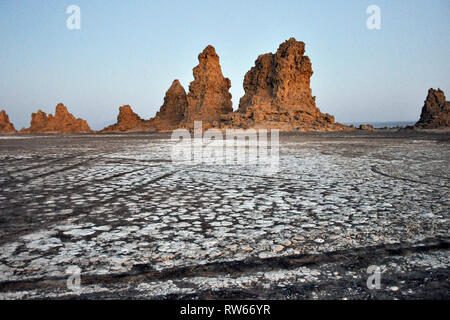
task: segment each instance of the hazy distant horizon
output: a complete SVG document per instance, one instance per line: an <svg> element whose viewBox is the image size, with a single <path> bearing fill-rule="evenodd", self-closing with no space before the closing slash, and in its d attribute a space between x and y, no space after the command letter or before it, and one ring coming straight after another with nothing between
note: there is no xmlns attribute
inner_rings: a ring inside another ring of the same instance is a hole
<svg viewBox="0 0 450 320"><path fill-rule="evenodd" d="M359 127L360 125L367 124L371 125L375 128L383 128L387 127L390 128L400 126L402 127L407 126L411 126L415 124L418 120L413 120L411 121L387 121L383 122L373 121L365 121L347 122L343 122L343 124L348 125L352 125L356 127Z"/></svg>
<svg viewBox="0 0 450 320"><path fill-rule="evenodd" d="M179 79L186 91L193 79L192 70L198 63L197 56L209 44L214 46L219 56L224 76L230 78L234 111L244 93L242 85L245 73L253 66L258 55L276 51L280 44L291 37L306 43L306 54L310 57L314 73L311 80L312 91L320 111L334 115L337 122L345 123L402 122L417 121L429 88L441 88L448 96L450 91L449 63L450 45L448 41L450 5L448 0L430 2L421 0L396 1L380 0L375 1L355 0L343 3L328 1L211 1L88 1L84 0L49 2L32 0L22 1L5 0L0 2L0 71L3 76L0 82L0 109L5 109L17 129L30 126L31 114L39 109L53 114L56 105L62 101L73 115L87 120L92 129L97 130L115 122L120 106L128 104L145 120L153 117L163 102L164 95L174 79ZM379 5L381 16L381 30L369 30L366 25L368 5ZM66 25L69 15L65 11L72 4L79 6L81 14L81 30L69 30Z"/></svg>

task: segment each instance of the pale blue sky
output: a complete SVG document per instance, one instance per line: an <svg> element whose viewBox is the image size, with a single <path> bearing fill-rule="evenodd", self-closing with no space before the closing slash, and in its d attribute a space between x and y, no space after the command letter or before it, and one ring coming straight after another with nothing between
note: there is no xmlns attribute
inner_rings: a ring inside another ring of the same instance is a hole
<svg viewBox="0 0 450 320"><path fill-rule="evenodd" d="M16 127L28 126L32 112L38 109L53 113L57 102L63 102L75 116L85 118L95 130L115 121L119 105L128 104L143 118L151 118L162 104L164 95L173 80L178 78L187 91L189 82L193 80L192 69L197 63L197 55L209 44L214 45L220 57L223 74L231 80L234 109L243 93L242 83L244 75L253 66L258 54L276 51L280 43L292 36L306 43L306 53L311 59L313 66L312 89L321 110L335 115L337 122L417 120L429 87L441 88L450 96L449 62L450 0L419 0L348 0L344 1L332 0L239 0L181 0L175 1L125 0L0 0L0 108L6 109ZM68 30L66 8L73 3L81 8L81 30ZM381 8L381 30L366 29L367 7L374 4Z"/></svg>

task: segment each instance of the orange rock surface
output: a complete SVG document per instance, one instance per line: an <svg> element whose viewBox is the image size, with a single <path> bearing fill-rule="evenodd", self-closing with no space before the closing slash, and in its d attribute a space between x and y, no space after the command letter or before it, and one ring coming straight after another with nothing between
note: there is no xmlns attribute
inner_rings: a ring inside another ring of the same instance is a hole
<svg viewBox="0 0 450 320"><path fill-rule="evenodd" d="M151 125L150 121L142 119L135 113L129 105L124 105L119 108L119 114L117 118L117 123L109 126L100 131L102 133L108 133L131 132L137 132L154 131L154 127Z"/></svg>
<svg viewBox="0 0 450 320"><path fill-rule="evenodd" d="M0 133L15 133L17 132L13 124L10 122L9 117L6 113L6 111L5 110L1 110L0 113Z"/></svg>
<svg viewBox="0 0 450 320"><path fill-rule="evenodd" d="M188 106L187 95L184 89L178 80L174 80L171 86L168 90L165 95L164 102L156 116L150 120L152 125L156 127L158 131L170 131L182 127L182 123L185 118L185 114Z"/></svg>
<svg viewBox="0 0 450 320"><path fill-rule="evenodd" d="M55 115L50 114L48 115L44 112L40 110L36 113L32 114L31 124L30 128L22 129L21 132L26 133L88 133L92 132L88 124L85 120L79 118L75 118L67 109L64 105L60 103L56 106Z"/></svg>
<svg viewBox="0 0 450 320"><path fill-rule="evenodd" d="M202 120L204 127L209 126L216 121L220 120L222 114L230 113L233 111L231 97L229 90L231 86L231 81L223 76L219 61L219 57L216 52L214 47L209 44L198 57L199 63L193 70L194 79L189 86L189 92L187 97L188 105L185 115L184 125L188 128L193 128L193 120Z"/></svg>
<svg viewBox="0 0 450 320"><path fill-rule="evenodd" d="M415 125L415 127L420 128L432 129L445 128L450 127L450 102L446 100L445 95L443 91L439 89L437 90L430 88L421 113L420 119Z"/></svg>
<svg viewBox="0 0 450 320"><path fill-rule="evenodd" d="M245 76L243 85L245 94L240 100L239 108L236 113L223 115L221 119L223 123L222 127L265 128L276 128L287 131L298 130L302 131L321 130L350 130L350 128L334 121L334 117L328 114L324 114L316 107L315 98L310 87L310 79L313 73L309 57L304 55L305 51L305 44L292 38L281 44L275 54L269 53L260 55L255 62L255 66L250 69Z"/></svg>

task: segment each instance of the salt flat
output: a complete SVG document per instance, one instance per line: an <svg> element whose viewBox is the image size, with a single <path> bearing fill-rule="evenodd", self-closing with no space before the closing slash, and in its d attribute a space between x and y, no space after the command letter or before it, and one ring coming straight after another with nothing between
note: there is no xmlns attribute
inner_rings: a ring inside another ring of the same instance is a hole
<svg viewBox="0 0 450 320"><path fill-rule="evenodd" d="M280 171L268 176L253 165L194 165L172 162L170 135L158 134L35 136L0 136L0 299L61 298L247 298L291 299L368 298L449 298L449 242L450 134L378 131L359 133L327 133L281 134L280 139ZM382 269L380 290L369 290L366 284L370 264ZM71 265L80 268L81 285L76 292L67 288L68 269Z"/></svg>

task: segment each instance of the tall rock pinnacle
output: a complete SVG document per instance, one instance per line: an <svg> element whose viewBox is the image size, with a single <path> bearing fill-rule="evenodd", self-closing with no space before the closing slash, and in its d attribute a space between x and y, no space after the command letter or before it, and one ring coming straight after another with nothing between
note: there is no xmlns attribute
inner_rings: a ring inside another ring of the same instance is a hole
<svg viewBox="0 0 450 320"><path fill-rule="evenodd" d="M305 51L305 44L292 38L281 44L275 54L269 53L260 55L255 62L255 66L250 69L245 76L243 85L245 93L241 99L237 112L231 116L223 116L223 120L228 120L227 126L278 128L284 130L342 130L348 128L342 125L334 123L334 117L330 115L321 113L317 107L310 86L310 79L313 73L309 57L304 55Z"/></svg>
<svg viewBox="0 0 450 320"><path fill-rule="evenodd" d="M6 113L5 110L1 110L0 113L0 133L13 133L17 132L12 123L10 122L9 117Z"/></svg>
<svg viewBox="0 0 450 320"><path fill-rule="evenodd" d="M310 88L310 78L313 73L311 63L309 57L304 56L305 48L305 43L296 41L293 37L281 44L275 55L270 53L259 56L255 62L255 66L245 75L244 82L245 95L240 99L239 112L245 112L249 109L256 110L265 106L266 111L279 113L284 112L293 114L297 111L304 111L312 113L317 111L314 98Z"/></svg>
<svg viewBox="0 0 450 320"><path fill-rule="evenodd" d="M160 131L168 131L176 129L180 127L182 122L183 122L188 105L187 99L187 95L184 89L178 80L174 80L171 86L168 90L165 95L164 102L159 111L154 118L150 120L153 125Z"/></svg>
<svg viewBox="0 0 450 320"><path fill-rule="evenodd" d="M193 69L194 80L189 84L189 91L187 99L188 103L188 107L186 113L186 127L192 127L194 120L201 120L206 124L210 124L220 119L221 114L226 114L233 111L231 97L229 90L231 86L231 81L223 76L219 62L219 58L213 46L209 45L198 55L199 65Z"/></svg>
<svg viewBox="0 0 450 320"><path fill-rule="evenodd" d="M421 113L420 119L415 126L421 128L439 128L450 127L450 102L446 100L445 95L443 91L439 89L437 90L430 88Z"/></svg>

